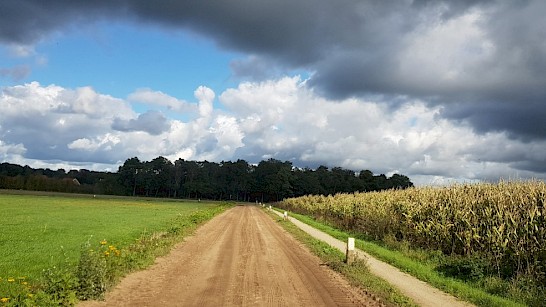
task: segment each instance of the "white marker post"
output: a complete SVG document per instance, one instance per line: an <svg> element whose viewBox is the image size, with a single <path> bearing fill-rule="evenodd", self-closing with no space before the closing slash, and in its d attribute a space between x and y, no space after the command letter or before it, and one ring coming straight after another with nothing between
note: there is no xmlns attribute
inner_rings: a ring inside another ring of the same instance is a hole
<svg viewBox="0 0 546 307"><path fill-rule="evenodd" d="M354 238L349 237L348 239L346 253L346 258L345 262L349 265L353 263L355 259L356 256L355 251L355 242Z"/></svg>

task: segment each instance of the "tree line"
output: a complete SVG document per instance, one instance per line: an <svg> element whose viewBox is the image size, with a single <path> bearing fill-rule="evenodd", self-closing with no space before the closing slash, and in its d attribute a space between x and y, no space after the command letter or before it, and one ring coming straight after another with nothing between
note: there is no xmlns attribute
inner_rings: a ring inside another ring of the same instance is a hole
<svg viewBox="0 0 546 307"><path fill-rule="evenodd" d="M321 165L316 169L294 167L291 162L272 159L264 160L255 165L244 160L215 162L203 161L192 161L179 159L173 162L161 156L149 161L142 161L136 157L127 159L117 172L101 172L82 169L66 171L61 169L55 171L48 169L34 169L30 167L7 163L0 164L0 188L79 193L178 198L183 198L266 202L281 200L285 198L312 194L323 195L342 193L376 191L388 189L402 189L414 186L407 176L396 173L389 178L383 174L375 175L369 169L357 172L339 167L329 168Z"/></svg>

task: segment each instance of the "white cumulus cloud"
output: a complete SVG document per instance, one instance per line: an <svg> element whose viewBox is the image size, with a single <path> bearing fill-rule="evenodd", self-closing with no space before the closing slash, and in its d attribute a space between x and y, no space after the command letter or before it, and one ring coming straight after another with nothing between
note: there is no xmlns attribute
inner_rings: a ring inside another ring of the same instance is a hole
<svg viewBox="0 0 546 307"><path fill-rule="evenodd" d="M456 180L495 180L499 177L529 177L544 178L545 169L537 172L536 165L545 165L546 141L523 142L509 137L505 132L476 133L471 126L443 118L441 106L431 107L421 100L401 97L401 107L391 108L382 101L354 98L337 100L324 98L305 85L307 81L297 77L286 77L262 82L245 82L218 95L219 108L214 107L215 93L207 87L199 87L194 93L196 101L187 104L197 106L195 116L187 120L173 119L170 114L151 109L139 114L132 110L130 102L99 93L88 87L73 90L53 85L43 86L36 82L24 85L2 88L0 101L0 158L4 161L35 166L54 165L114 170L128 158L136 156L146 161L161 155L172 160L185 159L214 161L244 159L252 163L271 157L282 160L290 160L298 167L339 166L356 170L369 169L376 173L392 174L398 172L407 175L417 184L445 183ZM176 98L161 94L162 99L176 103ZM157 103L158 109L168 105Z"/></svg>
<svg viewBox="0 0 546 307"><path fill-rule="evenodd" d="M182 113L191 112L195 112L197 109L197 105L188 102L168 95L160 91L155 91L145 88L147 89L139 89L128 96L129 101L165 107L169 110Z"/></svg>

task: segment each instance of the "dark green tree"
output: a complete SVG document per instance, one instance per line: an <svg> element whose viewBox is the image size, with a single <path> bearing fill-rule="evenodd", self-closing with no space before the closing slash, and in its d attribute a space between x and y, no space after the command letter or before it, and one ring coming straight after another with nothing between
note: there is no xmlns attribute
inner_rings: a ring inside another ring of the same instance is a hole
<svg viewBox="0 0 546 307"><path fill-rule="evenodd" d="M407 176L398 174L393 174L389 179L388 177L389 186L390 188L399 189L403 189L411 187L413 187L413 184Z"/></svg>
<svg viewBox="0 0 546 307"><path fill-rule="evenodd" d="M143 177L144 165L136 156L125 161L123 165L118 168L118 179L121 185L125 187L125 195L129 195L136 196L138 191L142 186L143 182L142 181Z"/></svg>
<svg viewBox="0 0 546 307"><path fill-rule="evenodd" d="M292 194L291 180L292 163L287 161L283 162L272 158L268 160L261 161L255 169L253 174L254 182L254 190L261 195L261 201L268 201L275 200L277 201Z"/></svg>
<svg viewBox="0 0 546 307"><path fill-rule="evenodd" d="M151 161L144 164L144 168L146 192L146 196L152 196L156 197L160 196L165 197L170 197L171 193L174 188L174 165L167 159L161 156L156 158Z"/></svg>
<svg viewBox="0 0 546 307"><path fill-rule="evenodd" d="M293 190L293 196L314 195L321 194L322 190L321 186L317 172L309 168L301 169L297 168L293 170L292 183L291 183Z"/></svg>

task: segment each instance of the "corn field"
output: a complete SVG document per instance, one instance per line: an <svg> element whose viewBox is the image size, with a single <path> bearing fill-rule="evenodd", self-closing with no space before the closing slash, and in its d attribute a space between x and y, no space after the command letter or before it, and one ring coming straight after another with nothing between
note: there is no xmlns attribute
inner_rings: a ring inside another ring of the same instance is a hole
<svg viewBox="0 0 546 307"><path fill-rule="evenodd" d="M372 240L382 240L387 237L408 242L411 246L431 250L439 250L448 255L460 255L464 257L479 257L487 260L499 276L512 277L521 274L530 274L543 281L546 274L546 245L545 210L546 184L542 181L509 182L470 184L461 184L443 188L429 187L366 193L340 194L333 196L307 196L285 200L281 204L285 209L313 216L318 219L327 221L343 229L363 234Z"/></svg>

